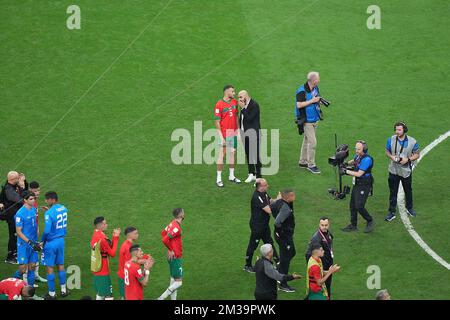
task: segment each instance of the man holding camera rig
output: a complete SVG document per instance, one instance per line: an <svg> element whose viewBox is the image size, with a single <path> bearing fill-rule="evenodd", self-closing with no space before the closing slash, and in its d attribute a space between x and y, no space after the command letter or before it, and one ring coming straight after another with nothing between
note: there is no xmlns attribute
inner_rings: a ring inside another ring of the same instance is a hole
<svg viewBox="0 0 450 320"><path fill-rule="evenodd" d="M353 170L350 170L345 166L340 167L339 172L340 175L349 175L353 177L353 185L350 202L351 222L348 226L342 229L342 231L347 232L357 231L357 217L358 211L367 222L367 225L364 231L365 233L369 233L373 230L374 224L373 219L365 207L367 199L372 190L373 184L373 177L371 173L373 165L373 158L368 153L368 147L366 141L358 140L355 146L355 155L354 159L348 162L348 166L354 166Z"/></svg>
<svg viewBox="0 0 450 320"><path fill-rule="evenodd" d="M397 202L397 197L400 180L404 189L406 204L406 208L407 212L410 216L415 217L416 213L413 208L412 189L412 162L416 160L420 157L419 145L415 139L406 135L408 128L404 122L398 122L394 124L395 135L388 139L386 147L386 156L391 159L389 166L389 175L388 182L390 190L389 209L388 215L386 216L385 221L391 222L395 217Z"/></svg>
<svg viewBox="0 0 450 320"><path fill-rule="evenodd" d="M315 152L317 143L316 136L316 131L319 120L322 120L321 116L320 103L328 106L329 102L320 97L318 85L320 81L319 73L313 71L308 73L307 78L307 82L298 88L296 92L296 107L295 112L297 125L299 129L299 134L304 134L299 163L299 168L304 168L315 174L319 174L321 172L315 163Z"/></svg>

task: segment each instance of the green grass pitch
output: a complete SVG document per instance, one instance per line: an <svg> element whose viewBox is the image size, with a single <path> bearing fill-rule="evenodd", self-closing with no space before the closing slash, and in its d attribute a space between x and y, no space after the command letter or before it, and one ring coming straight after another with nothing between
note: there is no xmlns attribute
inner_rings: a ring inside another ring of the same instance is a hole
<svg viewBox="0 0 450 320"><path fill-rule="evenodd" d="M449 271L426 254L409 235L398 218L389 224L383 221L388 206L387 161L384 152L387 137L393 134L392 127L397 120L405 120L422 148L450 129L448 77L450 70L449 2L444 0L378 1L352 0L341 1L191 0L156 1L132 0L21 1L2 0L0 6L0 117L1 121L0 174L3 180L9 170L17 169L43 185L43 191L55 190L70 211L65 265L78 265L82 270L81 290L72 291L71 299L93 294L89 246L93 218L101 214L107 218L110 228L134 225L140 230L140 244L157 259L144 298L155 299L164 291L170 279L160 232L171 219L171 209L178 206L185 207L184 238L184 280L178 299L253 299L255 277L242 271L249 234L248 220L252 186L227 184L222 191L215 187L215 165L173 165L170 156L175 143L169 138L176 127L193 131L193 121L203 121L203 129L213 128L212 112L224 84L231 83L238 89L247 89L260 104L263 129L280 129L280 168L277 175L267 176L272 196L283 187L293 187L297 191L296 211L297 225L295 239L297 252L290 269L305 275L304 251L321 215L330 216L335 236L335 260L343 268L334 278L333 299L373 299L376 291L366 287L368 265L378 265L381 269L381 287L389 289L393 299L450 299ZM326 163L334 148L334 133L339 134L339 141L351 144L358 139L365 139L374 158L375 195L369 199L367 207L376 220L375 232L368 235L361 233L345 234L338 230L349 222L348 201L331 200L326 191L335 181L334 170ZM423 159L414 174L414 201L418 216L412 220L416 229L427 243L445 260L450 261L449 226L450 140L445 140ZM293 123L294 92L311 69L321 73L321 94L333 103L325 112L326 119L318 127L317 161L323 173L317 177L297 167L300 140ZM68 30L66 8L75 3L81 8L81 30ZM368 5L381 7L381 30L367 30ZM303 299L305 283L300 280L291 284L299 290L294 294L279 293L279 299ZM6 256L7 226L0 223L0 247ZM0 262L0 277L5 278L13 274L15 267ZM112 259L114 294L118 297L116 275L118 259ZM236 168L236 175L245 180L246 166ZM47 286L40 286L38 294L44 295Z"/></svg>

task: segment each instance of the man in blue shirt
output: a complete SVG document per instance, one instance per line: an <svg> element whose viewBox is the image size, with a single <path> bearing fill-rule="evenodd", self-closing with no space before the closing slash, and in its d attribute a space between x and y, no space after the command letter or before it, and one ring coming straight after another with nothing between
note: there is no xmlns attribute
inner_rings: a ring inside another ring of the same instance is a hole
<svg viewBox="0 0 450 320"><path fill-rule="evenodd" d="M404 122L398 122L394 124L395 135L387 139L386 150L386 156L390 159L388 184L390 189L390 193L388 214L385 219L387 221L391 221L396 218L397 195L400 182L402 183L405 195L406 208L407 212L410 216L415 217L416 213L413 207L412 184L412 163L420 157L419 145L413 137L407 136L408 128Z"/></svg>
<svg viewBox="0 0 450 320"><path fill-rule="evenodd" d="M345 174L353 177L353 185L350 202L351 222L348 226L342 229L342 231L347 232L357 231L357 214L360 213L362 217L366 220L367 224L364 232L367 233L373 231L374 223L373 219L365 207L367 199L372 190L373 182L372 172L373 162L373 158L368 153L368 147L366 141L359 140L355 146L355 152L356 154L353 160L349 161L348 165L353 165L355 170L349 170L345 168L340 168L340 174L343 175Z"/></svg>
<svg viewBox="0 0 450 320"><path fill-rule="evenodd" d="M320 81L319 72L309 72L307 76L307 82L296 90L296 106L295 113L298 121L302 122L297 124L302 127L304 135L301 150L299 162L299 167L307 169L312 173L319 175L320 171L315 162L315 155L317 142L316 137L316 131L318 123L320 119L320 98L318 85Z"/></svg>
<svg viewBox="0 0 450 320"><path fill-rule="evenodd" d="M36 208L34 207L35 199L35 195L30 191L26 190L22 193L23 205L18 211L15 216L15 221L17 236L18 259L19 267L14 276L15 278L22 279L24 273L26 273L28 268L27 284L34 287L35 277L35 267L38 260L38 256L37 251L41 250L40 245L36 242L38 241L37 230L37 223Z"/></svg>
<svg viewBox="0 0 450 320"><path fill-rule="evenodd" d="M48 294L45 298L50 299L56 299L55 284L55 280L54 267L57 266L58 270L59 281L61 286L61 296L65 298L68 294L66 287L66 274L64 266L64 253L65 237L67 233L67 227L68 211L66 207L58 203L58 197L56 193L52 191L45 194L45 201L48 207L44 207L45 213L45 228L42 236L43 250L43 259L42 263L47 269Z"/></svg>

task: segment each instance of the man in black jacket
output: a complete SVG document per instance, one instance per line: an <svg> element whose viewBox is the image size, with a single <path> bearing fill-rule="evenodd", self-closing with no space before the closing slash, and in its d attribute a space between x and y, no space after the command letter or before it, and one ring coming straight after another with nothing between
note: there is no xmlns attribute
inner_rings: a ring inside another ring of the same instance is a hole
<svg viewBox="0 0 450 320"><path fill-rule="evenodd" d="M270 206L274 201L267 193L269 185L265 179L260 178L255 181L256 189L252 197L251 204L251 212L250 225L251 233L249 242L246 253L246 263L244 267L244 271L254 273L254 269L252 265L252 260L254 252L257 248L261 239L265 243L273 244L273 240L272 238L269 224L271 212ZM277 264L279 262L279 258L275 249L274 251L274 259ZM279 193L277 200L281 196Z"/></svg>
<svg viewBox="0 0 450 320"><path fill-rule="evenodd" d="M319 227L317 231L313 235L309 243L307 250L305 254L306 262L308 262L312 254L312 249L315 245L319 245L323 248L324 252L324 256L321 258L324 272L328 271L333 264L334 259L333 246L333 239L334 237L329 229L330 225L328 217L321 217L319 223ZM332 276L329 276L325 283L328 293L328 297L331 298L331 290Z"/></svg>
<svg viewBox="0 0 450 320"><path fill-rule="evenodd" d="M14 217L15 215L22 205L22 199L20 195L23 190L19 185L19 174L14 171L10 171L7 176L7 182L3 188L2 192L4 195L4 202L5 218L8 225L9 236L8 247L8 253L5 261L6 263L17 264L17 237Z"/></svg>
<svg viewBox="0 0 450 320"><path fill-rule="evenodd" d="M280 258L280 263L278 269L281 274L288 274L290 262L296 254L295 244L293 239L295 227L295 219L293 205L296 197L294 191L290 189L287 189L281 192L281 199L274 202L271 206L272 215L274 216L275 220L275 239L279 246ZM295 289L289 286L286 281L281 281L280 284L279 289L286 292L295 292Z"/></svg>
<svg viewBox="0 0 450 320"><path fill-rule="evenodd" d="M290 281L295 279L299 279L302 277L295 273L291 275L282 274L275 269L272 262L273 254L273 249L271 244L264 244L260 249L262 257L257 261L255 265L256 277L256 286L254 294L256 300L277 300L277 281L284 282Z"/></svg>
<svg viewBox="0 0 450 320"><path fill-rule="evenodd" d="M261 177L260 145L260 110L259 105L255 100L251 98L246 90L241 90L238 95L238 103L241 109L239 120L240 131L246 154L246 158L248 165L248 177L245 181L246 183L250 183Z"/></svg>

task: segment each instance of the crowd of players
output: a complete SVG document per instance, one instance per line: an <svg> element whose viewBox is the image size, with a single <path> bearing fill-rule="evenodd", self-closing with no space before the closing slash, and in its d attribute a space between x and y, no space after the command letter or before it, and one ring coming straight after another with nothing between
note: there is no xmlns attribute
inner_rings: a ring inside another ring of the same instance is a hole
<svg viewBox="0 0 450 320"><path fill-rule="evenodd" d="M215 125L220 139L217 163L216 187L223 188L222 173L226 156L229 167L229 182L236 184L242 183L234 173L236 150L239 137L244 145L249 174L246 183L254 183L256 189L251 202L250 239L247 250L244 271L256 274L257 283L255 293L256 299L277 299L276 291L295 292L286 282L300 278L297 274L288 275L290 261L296 254L293 238L295 225L294 209L295 193L288 188L278 195L277 199L272 200L267 193L268 183L261 175L260 146L260 124L259 105L245 90L241 90L236 101L234 87L228 84L223 90L223 98L217 102L214 108ZM20 265L13 277L0 282L0 294L9 291L8 298L29 297L34 295L35 281L49 284L46 299L56 299L55 279L57 270L62 298L68 295L64 265L64 239L67 232L67 208L58 203L58 195L54 192L46 192L45 197L46 206L40 208L45 214L45 228L40 241L38 241L38 209L39 185L36 181L27 185L24 175L13 171L8 174L8 182L2 189L0 201L1 218L7 222L9 231L8 254L5 262ZM415 139L405 135L408 131L405 123L399 122L394 125L395 135L389 138L386 147L386 155L390 159L389 174L390 201L388 216L384 219L391 222L395 217L396 201L400 181L405 189L407 213L411 216L417 215L412 206L412 162L419 158L419 148ZM332 234L328 231L329 219L323 216L320 220L320 227L312 237L305 255L307 264L306 279L307 299L330 299L332 274L341 268L333 263ZM315 151L316 145L315 132L321 116L319 105L322 101L318 91L319 76L318 72L309 72L306 83L296 91L296 112L299 131L304 136L299 163L299 168L305 168L314 174L321 173L315 163ZM154 260L135 243L139 234L135 227L127 227L124 233L127 238L120 248L118 279L118 288L122 299L143 299L143 288L147 285ZM357 216L359 212L367 222L365 233L373 231L373 219L364 207L373 185L372 169L374 160L368 154L367 142L358 139L355 148L355 157L350 162L355 168L340 168L340 174L353 176L354 185L350 202L351 223L341 230L347 232L357 231ZM107 223L105 217L97 217L94 221L95 230L91 242L91 268L97 301L113 299L109 259L116 255L121 230L115 228L111 240L106 236ZM174 219L162 232L162 241L168 249L167 257L171 275L169 287L158 299L177 299L177 291L182 285L183 263L182 254L181 225L185 214L181 207L173 210ZM253 255L261 239L265 243L261 248L261 261L252 266ZM269 223L271 214L274 218L274 236L279 246L280 256L273 245ZM47 280L39 276L38 252L42 252L41 260L47 271ZM256 133L253 137L248 132Z"/></svg>
<svg viewBox="0 0 450 320"><path fill-rule="evenodd" d="M67 234L68 218L68 209L60 203L57 193L53 191L45 192L45 200L46 206L38 207L38 200L40 193L40 187L38 182L34 181L28 184L24 174L12 171L7 174L7 182L2 188L0 202L1 219L8 223L9 234L8 253L5 262L19 266L13 276L0 281L0 300L32 299L37 300L53 300L57 298L56 291L56 271L60 287L60 297L65 297L70 294L66 284L67 276L64 265L65 257L65 238ZM127 227L124 232L126 239L121 246L119 255L118 286L121 299L132 300L143 300L143 288L149 283L150 271L154 263L153 257L145 254L136 242L139 236L138 230L134 227ZM94 231L91 242L91 270L93 274L96 300L113 300L112 284L110 274L110 259L116 255L121 229L115 229L111 240L104 234L108 227L105 217L96 217L94 221ZM183 269L181 225L185 215L183 208L175 208L173 212L173 219L167 227L162 230L161 235L163 244L168 248L167 256L171 276L169 286L157 300L164 300L170 296L172 300L177 300L177 290L182 286ZM36 282L47 283L48 292L43 298L35 295ZM44 212L45 227L39 240L39 211ZM39 275L39 259L46 270L46 279ZM88 295L82 299L89 299Z"/></svg>

